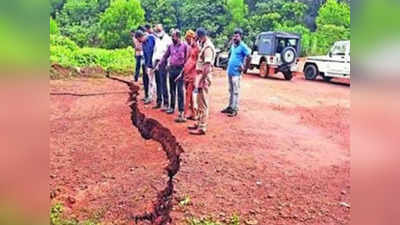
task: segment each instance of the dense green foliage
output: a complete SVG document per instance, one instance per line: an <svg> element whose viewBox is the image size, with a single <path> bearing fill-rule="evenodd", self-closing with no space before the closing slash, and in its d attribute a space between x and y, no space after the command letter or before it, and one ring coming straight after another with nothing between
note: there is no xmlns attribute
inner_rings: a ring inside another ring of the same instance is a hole
<svg viewBox="0 0 400 225"><path fill-rule="evenodd" d="M328 25L326 24L334 25L339 27L350 28L350 8L348 4L344 3L340 3L335 0L327 0L327 2L321 7L319 11L319 15L316 20L317 25L319 26Z"/></svg>
<svg viewBox="0 0 400 225"><path fill-rule="evenodd" d="M131 40L130 32L132 28L135 28L142 24L144 20L144 11L141 7L139 0L115 0L100 18L101 38L104 48L120 48L128 46Z"/></svg>
<svg viewBox="0 0 400 225"><path fill-rule="evenodd" d="M304 22L304 16L308 7L308 6L303 3L295 1L294 2L285 0L263 0L255 2L254 9L250 14L249 22L246 28L248 32L248 37L246 41L250 42L255 39L256 35L264 31L271 31L275 30L280 31L294 31L292 28L300 25L304 27L303 20ZM281 28L287 28L283 30Z"/></svg>
<svg viewBox="0 0 400 225"><path fill-rule="evenodd" d="M84 47L82 48L80 47L68 38L58 35L50 35L50 61L52 64L56 63L64 67L70 68L79 67L100 67L106 71L125 72L132 71L135 63L133 55L135 54L131 46L125 49L108 50L97 48Z"/></svg>
<svg viewBox="0 0 400 225"><path fill-rule="evenodd" d="M60 32L57 24L50 16L50 25L49 32L51 35L54 34L60 34Z"/></svg>
<svg viewBox="0 0 400 225"><path fill-rule="evenodd" d="M248 21L244 18L247 14L247 6L244 2L244 0L228 0L227 3L227 7L229 11L231 16L229 25L227 26L225 30L227 34L231 34L236 27L242 27L246 26L247 22Z"/></svg>
<svg viewBox="0 0 400 225"><path fill-rule="evenodd" d="M323 5L319 11L319 15L316 19L317 29L314 40L315 40L316 52L321 53L326 53L330 47L335 41L340 40L345 40L350 39L350 6L346 3L340 3L335 0L327 0L327 2Z"/></svg>
<svg viewBox="0 0 400 225"><path fill-rule="evenodd" d="M93 46L99 43L97 34L98 32L98 12L99 5L97 0L67 0L64 4L61 11L57 15L56 20L59 25L61 29L62 34L69 37L80 46Z"/></svg>
<svg viewBox="0 0 400 225"><path fill-rule="evenodd" d="M112 61L111 56L103 57L108 51L99 50L87 47L99 47L108 49L125 48L132 45L130 30L135 29L140 25L162 23L167 32L173 28L178 28L184 31L201 27L205 27L218 47L222 47L229 42L234 27L241 27L245 33L244 41L250 46L258 33L265 31L283 31L294 32L302 35L302 55L326 54L333 42L350 38L350 10L349 1L338 0L201 0L69 0L50 0L51 11L50 30L52 35L60 34L67 37L80 47L76 50L64 51L65 45L52 45L52 52L58 56L57 60L66 65L81 65L85 62L102 65L107 68L121 67L123 66L111 66L103 61ZM94 58L77 60L76 51L87 55L96 55ZM59 57L62 53L75 55L65 59ZM130 50L120 50L126 53ZM132 57L128 57L132 62Z"/></svg>

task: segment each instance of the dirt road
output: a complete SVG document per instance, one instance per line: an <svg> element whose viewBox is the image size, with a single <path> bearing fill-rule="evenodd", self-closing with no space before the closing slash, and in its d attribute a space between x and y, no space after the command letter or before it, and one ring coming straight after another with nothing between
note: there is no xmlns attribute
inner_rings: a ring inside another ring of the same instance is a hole
<svg viewBox="0 0 400 225"><path fill-rule="evenodd" d="M254 75L245 75L241 83L240 111L238 117L230 118L219 112L228 102L227 82L224 72L219 71L214 78L211 90L211 108L209 130L206 136L189 136L185 125L173 123L174 116L170 116L140 104L141 111L170 129L185 150L182 156L181 169L175 177L175 204L171 215L175 224L185 224L185 220L191 217L211 216L220 221L226 220L233 214L239 215L243 224L306 224L348 224L350 219L350 87L344 84L305 81L303 77L297 76L290 82L281 80L280 76L264 79ZM67 206L67 215L83 219L95 217L104 223L127 224L130 216L150 210L157 192L163 188L167 179L163 169L168 162L158 143L151 141L144 141L130 121L130 112L126 102L128 88L123 84L105 79L77 79L66 81L50 81L51 115L50 119L51 177L50 185L53 202L61 201ZM183 199L189 200L187 204L178 204Z"/></svg>

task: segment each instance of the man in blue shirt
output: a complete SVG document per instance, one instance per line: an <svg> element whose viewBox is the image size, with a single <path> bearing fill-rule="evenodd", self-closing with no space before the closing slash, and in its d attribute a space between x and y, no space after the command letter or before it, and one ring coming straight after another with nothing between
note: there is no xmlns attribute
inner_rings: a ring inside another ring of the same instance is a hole
<svg viewBox="0 0 400 225"><path fill-rule="evenodd" d="M152 101L152 92L153 86L149 77L150 75L150 71L153 67L153 55L154 51L155 43L156 40L154 36L150 25L146 24L145 26L146 30L146 34L142 37L143 47L144 59L145 71L143 74L143 81L145 93L144 104L150 104Z"/></svg>
<svg viewBox="0 0 400 225"><path fill-rule="evenodd" d="M228 114L231 117L237 116L238 112L240 83L242 70L244 72L244 63L246 62L247 58L250 54L250 50L244 42L242 42L242 38L243 32L241 28L236 28L234 32L233 41L230 51L230 56L227 70L229 85L229 92L230 96L229 101L229 106L220 112Z"/></svg>

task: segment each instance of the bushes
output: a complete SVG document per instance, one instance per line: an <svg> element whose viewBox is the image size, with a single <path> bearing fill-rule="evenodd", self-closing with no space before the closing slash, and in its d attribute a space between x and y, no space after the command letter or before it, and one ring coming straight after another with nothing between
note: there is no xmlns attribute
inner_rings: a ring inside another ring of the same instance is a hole
<svg viewBox="0 0 400 225"><path fill-rule="evenodd" d="M335 41L344 40L349 40L350 38L350 29L348 29L342 26L338 26L330 24L327 25L324 25L320 26L315 34L314 33L315 37L316 44L318 47L316 51L321 54L325 54L328 52L332 45Z"/></svg>
<svg viewBox="0 0 400 225"><path fill-rule="evenodd" d="M68 38L60 35L50 35L50 46L60 46L65 47L71 51L76 50L79 48L77 44Z"/></svg>
<svg viewBox="0 0 400 225"><path fill-rule="evenodd" d="M325 4L319 9L318 16L316 19L317 26L320 27L328 24L345 27L346 28L350 28L350 6L346 3L340 3L336 0L327 0Z"/></svg>
<svg viewBox="0 0 400 225"><path fill-rule="evenodd" d="M314 34L314 41L315 51L321 54L326 54L329 50L332 45L335 41L344 40L349 40L351 35L350 34L350 8L348 4L344 3L340 3L335 0L327 0L327 2L320 8L318 16L316 20L317 26L317 30Z"/></svg>
<svg viewBox="0 0 400 225"><path fill-rule="evenodd" d="M96 45L97 41L98 31L98 20L99 8L100 6L98 0L67 0L63 6L60 12L56 14L56 19L61 29L61 34L70 38L76 43L80 46L92 46Z"/></svg>
<svg viewBox="0 0 400 225"><path fill-rule="evenodd" d="M49 33L52 34L59 34L60 32L57 24L55 20L52 20L54 19L50 17L50 24Z"/></svg>
<svg viewBox="0 0 400 225"><path fill-rule="evenodd" d="M301 50L302 50L300 54L302 56L313 54L316 52L312 52L312 34L310 30L304 26L302 25L297 25L292 27L278 24L275 29L278 31L281 31L295 33L301 35Z"/></svg>
<svg viewBox="0 0 400 225"><path fill-rule="evenodd" d="M100 67L107 71L117 72L121 73L133 71L133 68L135 63L134 58L134 52L131 46L125 49L110 50L95 48L91 48L87 47L83 48L79 48L74 42L67 38L59 35L50 35L50 63L54 64L56 63L61 65L61 66L70 68L75 67Z"/></svg>

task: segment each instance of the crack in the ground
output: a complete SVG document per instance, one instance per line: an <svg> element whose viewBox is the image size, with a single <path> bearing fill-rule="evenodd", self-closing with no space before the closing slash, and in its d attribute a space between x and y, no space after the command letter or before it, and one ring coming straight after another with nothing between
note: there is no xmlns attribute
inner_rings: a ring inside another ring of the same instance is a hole
<svg viewBox="0 0 400 225"><path fill-rule="evenodd" d="M147 140L151 139L161 144L165 153L166 153L169 163L165 169L167 172L169 177L166 188L161 191L157 194L157 199L153 205L153 211L145 213L142 215L137 215L132 217L136 223L139 221L149 221L155 225L165 225L172 222L170 214L172 210L172 206L174 187L173 180L180 168L180 154L184 152L183 149L169 129L160 124L158 121L146 117L139 109L137 102L137 98L140 88L132 83L118 78L107 76L110 79L125 83L130 89L128 101L131 110L131 119L134 126L137 127L142 137Z"/></svg>
<svg viewBox="0 0 400 225"><path fill-rule="evenodd" d="M94 93L83 94L77 93L69 93L65 92L59 93L50 93L50 95L55 96L67 96L82 97L99 96L107 95L120 94L126 94L130 92L122 91L120 92L112 92Z"/></svg>

